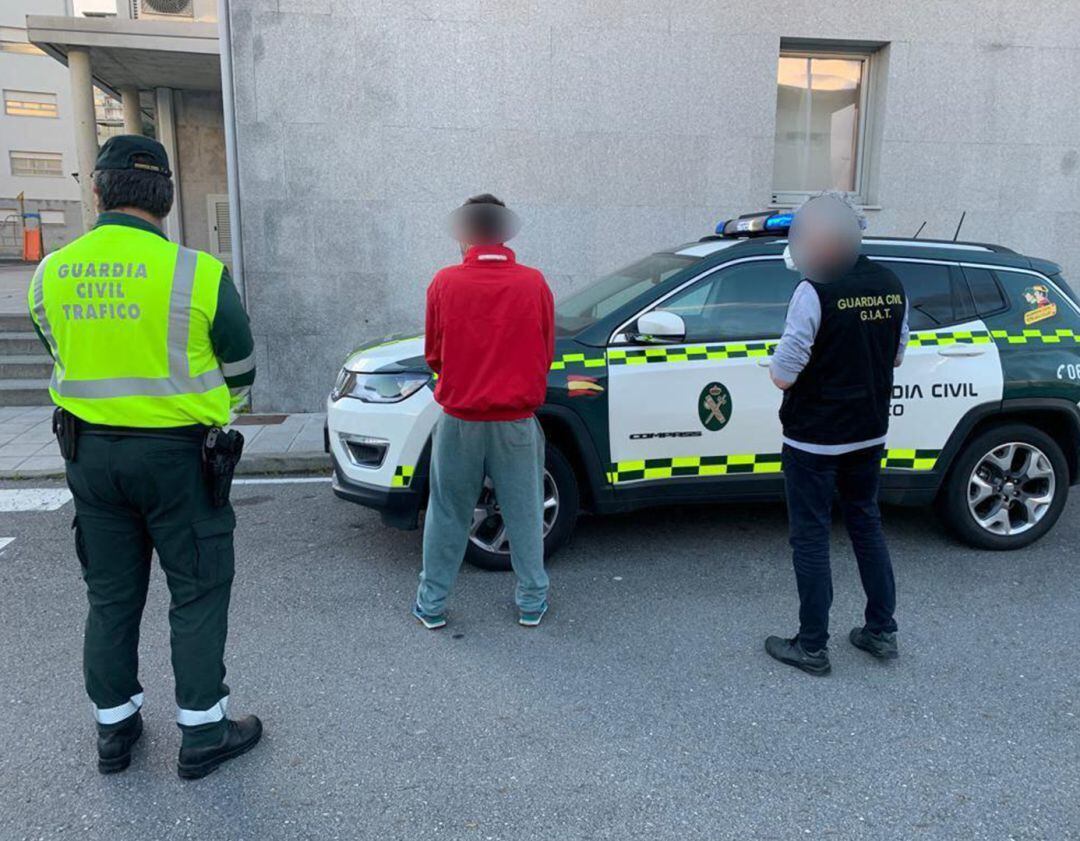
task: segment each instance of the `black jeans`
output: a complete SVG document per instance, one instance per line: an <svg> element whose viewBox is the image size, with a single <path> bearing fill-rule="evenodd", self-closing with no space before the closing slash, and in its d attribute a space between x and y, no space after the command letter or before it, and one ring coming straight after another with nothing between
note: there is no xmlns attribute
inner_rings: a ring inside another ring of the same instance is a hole
<svg viewBox="0 0 1080 841"><path fill-rule="evenodd" d="M835 496L839 496L844 520L857 560L862 584L867 597L865 625L872 632L895 632L895 582L890 558L883 533L877 499L882 448L878 446L840 455L819 455L784 445L782 457L789 517L790 539L800 601L800 640L806 650L815 651L825 647L828 639L829 614L833 593L829 555L832 507Z"/></svg>

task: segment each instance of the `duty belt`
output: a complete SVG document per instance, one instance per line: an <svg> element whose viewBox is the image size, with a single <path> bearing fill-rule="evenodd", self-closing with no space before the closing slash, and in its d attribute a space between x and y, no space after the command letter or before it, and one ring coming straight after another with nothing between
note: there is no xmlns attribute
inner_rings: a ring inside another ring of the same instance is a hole
<svg viewBox="0 0 1080 841"><path fill-rule="evenodd" d="M166 438L197 442L202 442L206 435L209 427L194 425L179 427L131 427L115 426L91 423L75 418L75 431L80 435L131 437Z"/></svg>

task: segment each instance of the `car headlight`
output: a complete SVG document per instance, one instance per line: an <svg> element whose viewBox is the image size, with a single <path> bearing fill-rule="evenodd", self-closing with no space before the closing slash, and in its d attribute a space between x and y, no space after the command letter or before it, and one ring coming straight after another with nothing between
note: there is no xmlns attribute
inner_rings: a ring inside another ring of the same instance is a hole
<svg viewBox="0 0 1080 841"><path fill-rule="evenodd" d="M342 369L331 395L334 402L344 397L350 397L371 403L394 403L404 400L418 391L430 382L432 376L427 373L360 373Z"/></svg>

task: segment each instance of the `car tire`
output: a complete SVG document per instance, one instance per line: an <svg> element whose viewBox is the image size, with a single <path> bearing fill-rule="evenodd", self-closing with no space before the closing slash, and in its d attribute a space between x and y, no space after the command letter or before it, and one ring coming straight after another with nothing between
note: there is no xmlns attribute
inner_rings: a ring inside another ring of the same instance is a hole
<svg viewBox="0 0 1080 841"><path fill-rule="evenodd" d="M557 446L548 441L545 456L545 471L554 484L558 502L554 520L544 539L545 558L551 558L568 540L573 531L580 508L580 495L576 476L573 467ZM509 552L492 552L481 547L470 537L464 559L473 566L490 571L508 571L512 569Z"/></svg>
<svg viewBox="0 0 1080 841"><path fill-rule="evenodd" d="M1045 432L1025 424L1009 424L996 427L980 434L966 443L954 462L939 495L939 511L946 525L962 542L977 548L995 550L1014 550L1030 545L1052 528L1065 506L1070 480L1068 465L1061 447ZM1037 465L1031 472L1040 475L1048 471L1049 477L1008 484L1009 475L1019 477L1019 471L1002 469L1003 461L1019 467L1026 463ZM1009 533L1014 510L1023 515L1022 529ZM1024 503L1025 499L1046 499L1037 508L1042 512L1034 515ZM1003 513L1001 499L1014 493L1020 493ZM1024 462L1027 454L1034 456L1034 462ZM996 517L1000 522L986 524Z"/></svg>

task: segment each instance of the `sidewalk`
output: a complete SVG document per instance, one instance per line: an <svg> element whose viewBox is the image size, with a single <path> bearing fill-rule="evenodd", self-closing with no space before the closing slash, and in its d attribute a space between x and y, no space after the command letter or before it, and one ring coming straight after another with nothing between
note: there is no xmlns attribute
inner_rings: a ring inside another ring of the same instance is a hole
<svg viewBox="0 0 1080 841"><path fill-rule="evenodd" d="M7 262L0 262L0 314L13 314L24 315L27 311L27 291L34 273L36 266L31 264Z"/></svg>
<svg viewBox="0 0 1080 841"><path fill-rule="evenodd" d="M324 413L283 415L243 415L235 425L245 436L244 455L236 471L240 474L327 472L330 466L329 456L323 450ZM0 479L34 478L64 476L64 465L51 429L52 407L0 407Z"/></svg>

